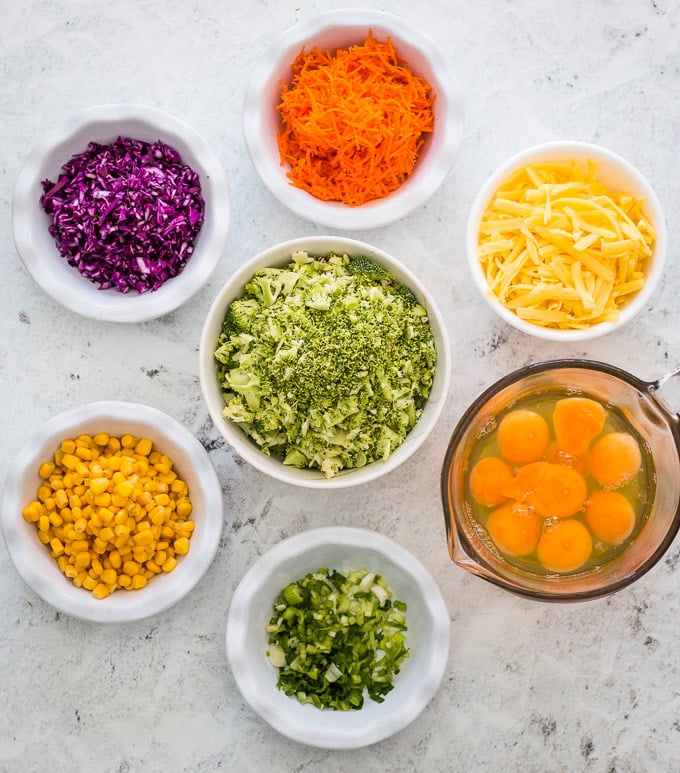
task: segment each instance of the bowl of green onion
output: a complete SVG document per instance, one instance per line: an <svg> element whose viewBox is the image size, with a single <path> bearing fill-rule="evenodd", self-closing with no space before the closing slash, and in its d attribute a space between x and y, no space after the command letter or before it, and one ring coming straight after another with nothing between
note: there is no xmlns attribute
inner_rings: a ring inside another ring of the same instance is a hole
<svg viewBox="0 0 680 773"><path fill-rule="evenodd" d="M327 749L353 749L376 743L402 730L418 717L438 691L446 669L449 650L449 613L436 582L417 558L396 542L372 530L341 527L311 529L281 541L258 559L244 575L231 600L226 631L226 651L231 670L243 698L260 717L280 733L300 743Z"/></svg>

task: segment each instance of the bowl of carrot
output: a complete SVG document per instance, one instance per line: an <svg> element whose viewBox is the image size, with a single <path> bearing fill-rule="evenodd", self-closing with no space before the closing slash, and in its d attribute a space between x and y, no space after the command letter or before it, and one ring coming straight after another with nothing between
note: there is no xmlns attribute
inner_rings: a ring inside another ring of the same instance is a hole
<svg viewBox="0 0 680 773"><path fill-rule="evenodd" d="M252 74L246 93L243 116L244 137L254 166L270 192L297 215L321 225L346 230L380 227L406 216L430 198L444 181L454 165L463 134L463 108L459 84L450 63L432 39L400 17L379 11L351 9L331 11L314 16L285 31L266 53Z"/></svg>

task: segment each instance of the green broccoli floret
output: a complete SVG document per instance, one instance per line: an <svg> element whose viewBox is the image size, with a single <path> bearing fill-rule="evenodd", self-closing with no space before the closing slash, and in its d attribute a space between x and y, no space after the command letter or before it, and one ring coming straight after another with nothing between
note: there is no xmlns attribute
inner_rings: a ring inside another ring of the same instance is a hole
<svg viewBox="0 0 680 773"><path fill-rule="evenodd" d="M344 469L360 467L378 459L387 459L414 426L431 391L436 362L436 349L425 308L386 271L367 259L335 255L313 257L297 252L288 267L260 272L246 285L244 296L229 307L215 354L218 364L218 376L225 400L224 417L234 421L266 452L292 466L317 468L330 478Z"/></svg>
<svg viewBox="0 0 680 773"><path fill-rule="evenodd" d="M389 273L383 268L365 256L357 256L351 258L348 266L350 273L360 278L372 281L386 279L390 278Z"/></svg>

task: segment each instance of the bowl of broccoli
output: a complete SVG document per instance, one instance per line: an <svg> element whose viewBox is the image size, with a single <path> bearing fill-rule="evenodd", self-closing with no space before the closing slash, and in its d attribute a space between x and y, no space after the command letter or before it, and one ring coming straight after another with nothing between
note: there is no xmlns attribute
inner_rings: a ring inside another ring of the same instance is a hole
<svg viewBox="0 0 680 773"><path fill-rule="evenodd" d="M275 478L295 485L320 488L340 488L368 482L394 469L414 453L435 426L447 396L450 370L448 341L443 320L430 294L415 276L396 259L369 244L342 237L322 236L297 239L272 246L243 265L220 289L205 319L200 344L200 382L210 416L227 443L247 462Z"/></svg>

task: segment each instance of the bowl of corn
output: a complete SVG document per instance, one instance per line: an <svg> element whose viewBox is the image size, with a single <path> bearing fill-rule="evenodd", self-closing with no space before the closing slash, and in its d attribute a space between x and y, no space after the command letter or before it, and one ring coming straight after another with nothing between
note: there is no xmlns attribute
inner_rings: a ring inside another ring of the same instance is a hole
<svg viewBox="0 0 680 773"><path fill-rule="evenodd" d="M206 451L192 433L175 419L150 406L127 402L103 401L78 406L53 417L32 432L10 466L1 502L0 523L10 557L23 580L45 601L66 614L97 622L129 622L164 611L183 598L205 574L216 552L222 528L222 488Z"/></svg>
<svg viewBox="0 0 680 773"><path fill-rule="evenodd" d="M557 141L531 147L511 157L488 178L474 200L468 220L466 243L468 263L474 282L493 311L513 327L534 336L552 341L582 341L610 333L627 323L646 306L661 277L666 259L667 234L663 212L654 190L640 172L627 161L604 147L585 142Z"/></svg>

